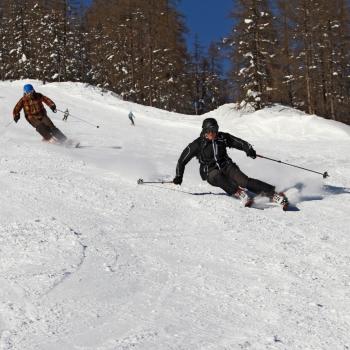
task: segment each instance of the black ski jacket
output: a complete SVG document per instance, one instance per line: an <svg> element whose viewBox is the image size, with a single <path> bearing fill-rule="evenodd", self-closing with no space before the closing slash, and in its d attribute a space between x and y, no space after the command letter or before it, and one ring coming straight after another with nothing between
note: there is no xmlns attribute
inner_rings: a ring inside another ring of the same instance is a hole
<svg viewBox="0 0 350 350"><path fill-rule="evenodd" d="M186 147L179 158L176 169L176 176L183 176L186 164L193 158L195 157L199 160L200 166L200 174L203 180L206 180L209 172L214 169L222 169L227 163L232 163L232 159L227 154L226 148L234 148L247 152L253 147L249 143L230 134L229 133L219 132L216 139L212 141L205 138L203 133L195 140Z"/></svg>

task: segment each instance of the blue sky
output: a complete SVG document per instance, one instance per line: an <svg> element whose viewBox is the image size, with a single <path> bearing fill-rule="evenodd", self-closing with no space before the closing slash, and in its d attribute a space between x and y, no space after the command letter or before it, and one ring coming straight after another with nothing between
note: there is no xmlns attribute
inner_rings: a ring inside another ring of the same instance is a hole
<svg viewBox="0 0 350 350"><path fill-rule="evenodd" d="M188 35L188 40L189 49L192 50L195 33L197 33L200 41L204 47L208 47L211 41L218 41L223 37L229 34L233 24L233 20L228 17L233 8L234 0L181 0L179 6L180 12L185 16L187 25L190 32Z"/></svg>

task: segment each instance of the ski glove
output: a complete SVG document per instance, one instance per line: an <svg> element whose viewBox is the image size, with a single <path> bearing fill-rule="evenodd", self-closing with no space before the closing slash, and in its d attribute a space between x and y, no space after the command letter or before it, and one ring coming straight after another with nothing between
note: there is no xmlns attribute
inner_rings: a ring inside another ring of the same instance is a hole
<svg viewBox="0 0 350 350"><path fill-rule="evenodd" d="M53 105L50 107L53 113L57 113L57 110L56 105Z"/></svg>
<svg viewBox="0 0 350 350"><path fill-rule="evenodd" d="M16 124L20 118L20 114L16 114L14 117L14 120Z"/></svg>
<svg viewBox="0 0 350 350"><path fill-rule="evenodd" d="M173 183L177 185L181 185L183 179L182 176L178 176L178 175L173 179Z"/></svg>
<svg viewBox="0 0 350 350"><path fill-rule="evenodd" d="M256 151L254 150L252 146L251 145L247 151L246 150L246 155L251 158L254 159L255 159L257 155L256 156Z"/></svg>

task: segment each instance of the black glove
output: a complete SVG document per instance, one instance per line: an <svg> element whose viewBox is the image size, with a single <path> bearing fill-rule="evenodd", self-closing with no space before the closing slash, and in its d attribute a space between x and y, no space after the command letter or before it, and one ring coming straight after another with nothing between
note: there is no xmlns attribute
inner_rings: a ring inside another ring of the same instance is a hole
<svg viewBox="0 0 350 350"><path fill-rule="evenodd" d="M177 185L181 185L183 179L182 176L178 176L178 175L173 179L173 183Z"/></svg>
<svg viewBox="0 0 350 350"><path fill-rule="evenodd" d="M53 105L50 107L53 113L57 113L57 110L56 105Z"/></svg>
<svg viewBox="0 0 350 350"><path fill-rule="evenodd" d="M253 148L253 147L250 146L248 150L247 149L246 154L247 156L252 158L255 159L257 155L256 156L256 152Z"/></svg>
<svg viewBox="0 0 350 350"><path fill-rule="evenodd" d="M20 114L16 114L14 117L14 120L16 124L20 118Z"/></svg>

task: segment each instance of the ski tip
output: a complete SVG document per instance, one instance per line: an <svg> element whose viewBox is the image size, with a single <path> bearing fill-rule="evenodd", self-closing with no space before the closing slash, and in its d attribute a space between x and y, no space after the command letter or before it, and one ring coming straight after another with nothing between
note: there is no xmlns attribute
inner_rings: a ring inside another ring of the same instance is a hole
<svg viewBox="0 0 350 350"><path fill-rule="evenodd" d="M323 173L323 178L326 179L327 177L331 177L330 176L327 171Z"/></svg>
<svg viewBox="0 0 350 350"><path fill-rule="evenodd" d="M144 180L141 178L137 180L137 184L143 184Z"/></svg>

